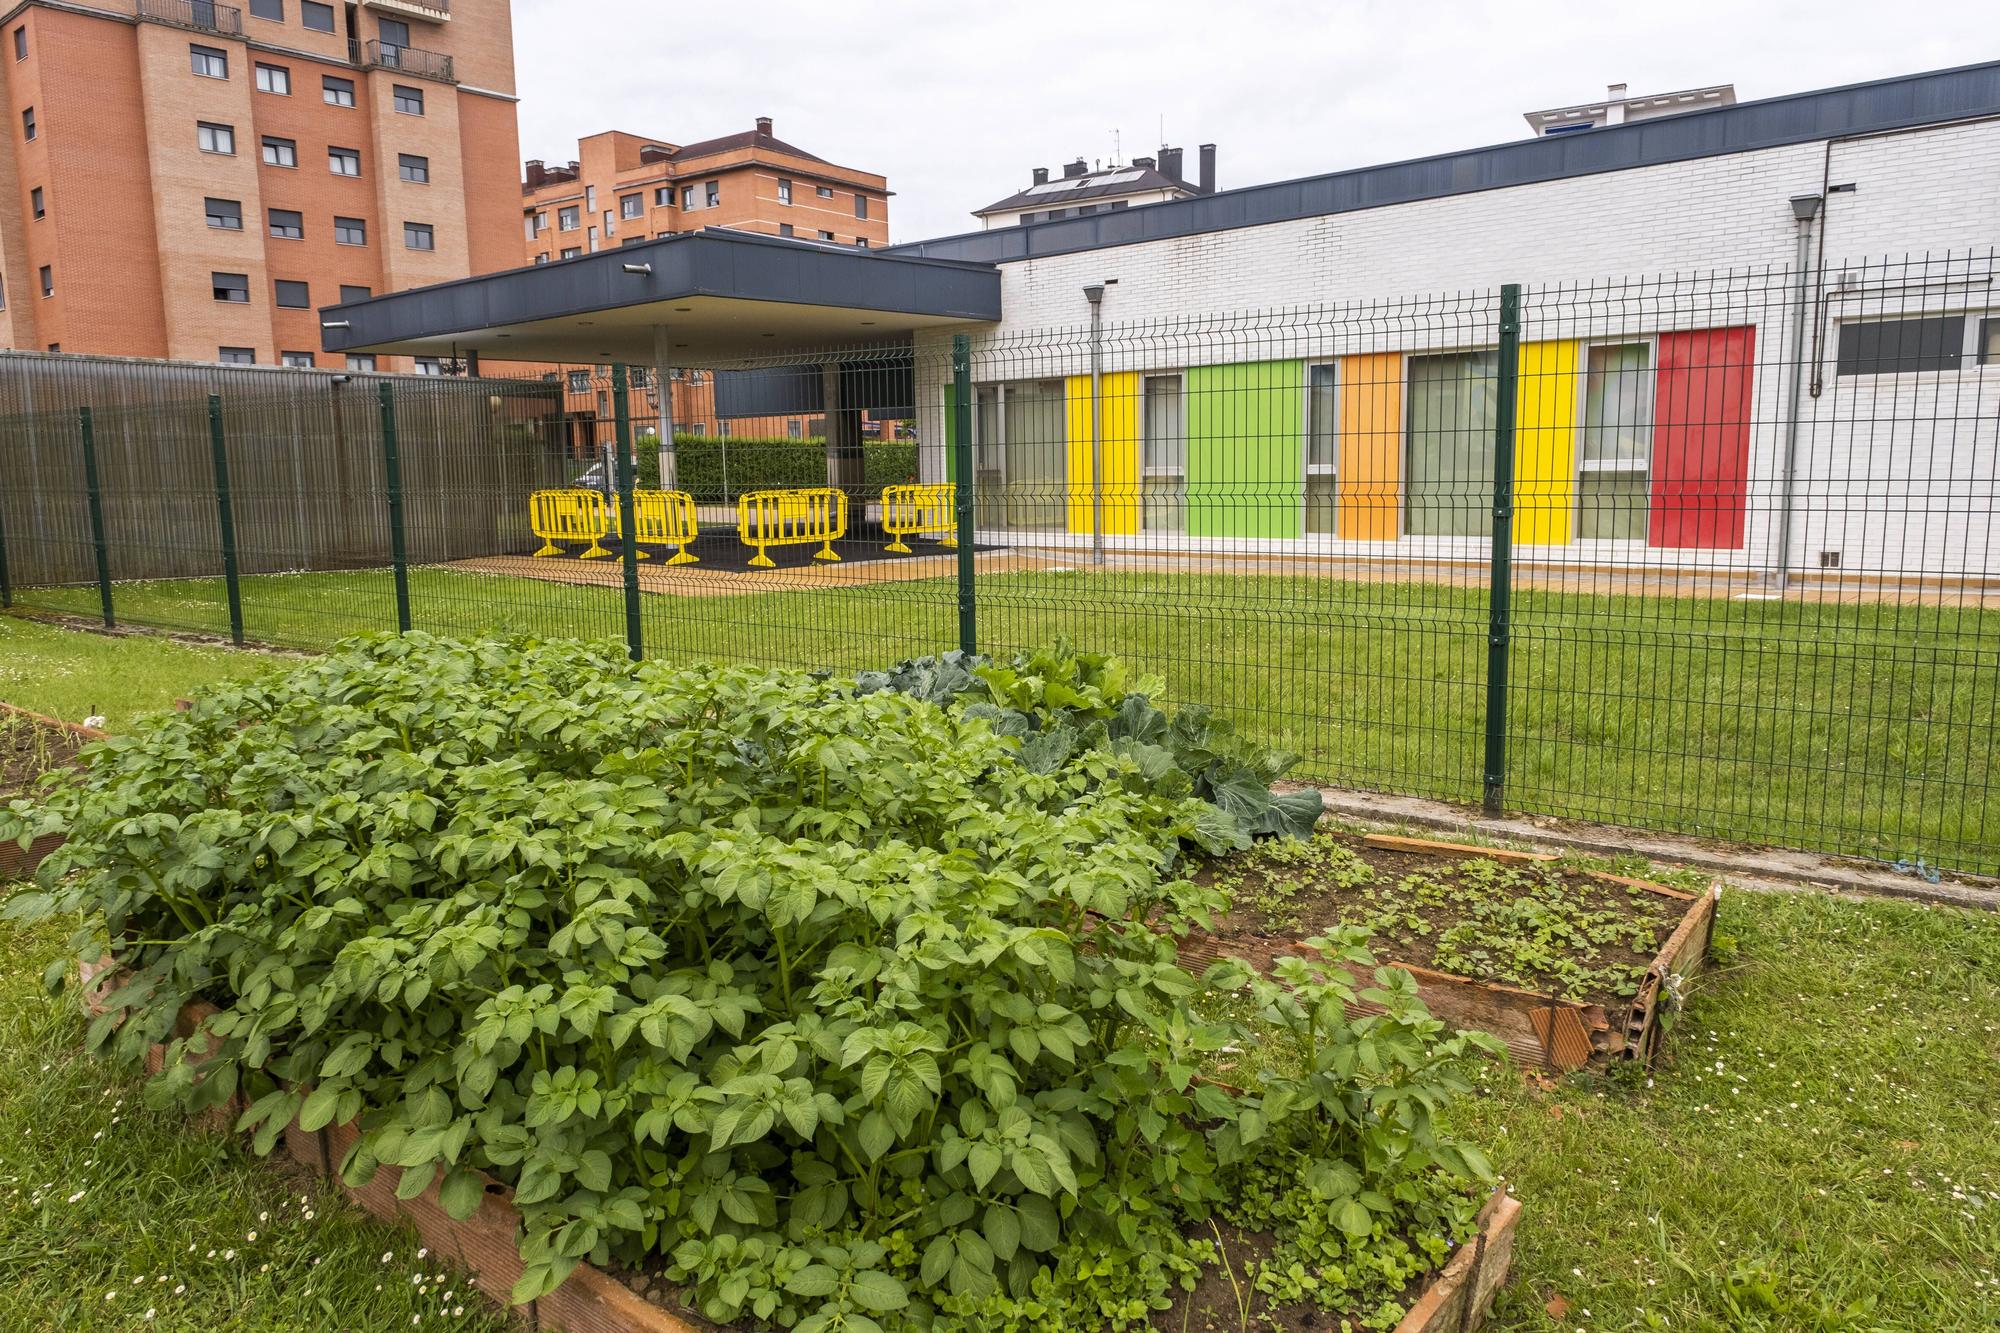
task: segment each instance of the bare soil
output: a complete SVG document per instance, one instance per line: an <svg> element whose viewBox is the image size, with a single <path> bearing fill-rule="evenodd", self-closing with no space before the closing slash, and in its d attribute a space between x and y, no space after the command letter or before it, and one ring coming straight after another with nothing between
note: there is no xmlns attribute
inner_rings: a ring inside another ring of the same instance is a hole
<svg viewBox="0 0 2000 1333"><path fill-rule="evenodd" d="M77 753L91 738L32 715L0 705L0 799L10 799L25 794L45 772L71 764Z"/></svg>

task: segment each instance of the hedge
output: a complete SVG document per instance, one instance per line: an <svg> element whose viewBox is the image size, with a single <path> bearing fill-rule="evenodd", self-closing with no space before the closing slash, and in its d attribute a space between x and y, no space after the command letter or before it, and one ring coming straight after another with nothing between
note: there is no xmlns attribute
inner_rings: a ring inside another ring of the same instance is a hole
<svg viewBox="0 0 2000 1333"><path fill-rule="evenodd" d="M679 487L705 503L735 496L749 490L807 488L827 485L825 440L812 438L717 437L676 434L675 451ZM918 469L916 442L863 442L864 485L871 494L886 486L917 480ZM657 451L643 447L639 451L639 483L647 488L659 486ZM723 453L727 449L726 489Z"/></svg>

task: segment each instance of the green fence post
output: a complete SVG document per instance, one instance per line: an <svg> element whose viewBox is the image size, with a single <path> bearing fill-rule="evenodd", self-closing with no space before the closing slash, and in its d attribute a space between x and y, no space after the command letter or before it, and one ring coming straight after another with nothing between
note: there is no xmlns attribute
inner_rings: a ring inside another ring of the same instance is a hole
<svg viewBox="0 0 2000 1333"><path fill-rule="evenodd" d="M108 628L115 628L112 591L108 563L108 548L102 508L100 483L96 459L92 410L88 405L78 409L83 464L87 491L87 504L92 536L103 624Z"/></svg>
<svg viewBox="0 0 2000 1333"><path fill-rule="evenodd" d="M406 546L405 522L393 385L385 379L379 386L380 417L391 552L399 633L408 633L412 628L412 621Z"/></svg>
<svg viewBox="0 0 2000 1333"><path fill-rule="evenodd" d="M643 649L635 507L636 461L633 450L627 369L624 363L613 363L612 384L617 449L616 476L622 539L621 546L627 643L629 656L636 662L644 657Z"/></svg>
<svg viewBox="0 0 2000 1333"><path fill-rule="evenodd" d="M1519 377L1520 285L1508 283L1501 288L1492 497L1492 528L1489 600L1489 636L1483 788L1483 810L1496 815L1504 808L1506 760L1508 678L1511 644L1511 555L1514 506L1516 410Z"/></svg>
<svg viewBox="0 0 2000 1333"><path fill-rule="evenodd" d="M960 649L968 656L976 652L975 490L976 480L973 469L970 340L966 334L956 334L952 343L953 403L952 440L957 550L957 587Z"/></svg>
<svg viewBox="0 0 2000 1333"><path fill-rule="evenodd" d="M240 646L245 642L236 541L228 472L221 396L212 393L208 398L208 413L211 439L213 472L232 641Z"/></svg>

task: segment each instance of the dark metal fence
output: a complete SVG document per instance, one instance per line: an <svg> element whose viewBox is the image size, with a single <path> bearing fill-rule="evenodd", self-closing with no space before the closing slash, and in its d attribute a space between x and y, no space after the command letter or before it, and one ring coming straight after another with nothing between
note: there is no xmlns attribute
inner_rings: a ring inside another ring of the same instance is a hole
<svg viewBox="0 0 2000 1333"><path fill-rule="evenodd" d="M806 353L687 372L603 366L509 380L250 372L18 356L0 362L0 535L16 605L312 647L365 628L625 637L637 653L846 669L964 646L1002 653L1063 636L1164 676L1165 691L1300 754L1306 779L1518 810L1976 871L2000 871L2000 803L1990 775L2000 748L2000 562L1993 516L2000 463L2000 306L1991 254L1538 286L1226 316L1159 318ZM237 577L226 576L216 480L227 470ZM695 422L683 394L694 379L715 395ZM222 445L213 443L208 395L221 396Z"/></svg>

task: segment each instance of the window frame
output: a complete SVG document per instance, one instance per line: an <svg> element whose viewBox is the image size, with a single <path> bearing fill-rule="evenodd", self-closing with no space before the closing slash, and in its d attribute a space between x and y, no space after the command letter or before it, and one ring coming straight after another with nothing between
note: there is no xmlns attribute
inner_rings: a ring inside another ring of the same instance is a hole
<svg viewBox="0 0 2000 1333"><path fill-rule="evenodd" d="M304 226L302 210L267 208L266 229L267 237L273 239L304 240ZM294 219L289 225L296 228L296 235L289 232L282 232L277 229L281 224L278 219L281 215Z"/></svg>
<svg viewBox="0 0 2000 1333"><path fill-rule="evenodd" d="M255 349L251 347L218 346L218 364L231 365L257 365Z"/></svg>
<svg viewBox="0 0 2000 1333"><path fill-rule="evenodd" d="M854 195L854 217L861 220L869 220L869 197L864 193L857 191Z"/></svg>
<svg viewBox="0 0 2000 1333"><path fill-rule="evenodd" d="M328 145L328 164L330 174L347 179L359 179L362 175L361 149L334 145ZM343 170L337 164L351 161L353 165L352 172Z"/></svg>
<svg viewBox="0 0 2000 1333"><path fill-rule="evenodd" d="M1970 313L1950 314L1916 313L1890 317L1838 319L1832 343L1835 377L1843 379L1892 375L1957 373L1966 367L1965 348ZM1848 334L1865 329L1878 329L1891 325L1946 326L1956 324L1957 338L1941 338L1935 364L1924 363L1924 334L1919 330L1915 351L1910 356L1897 358L1917 363L1905 366L1887 364L1879 339L1871 349L1856 345L1850 354Z"/></svg>
<svg viewBox="0 0 2000 1333"><path fill-rule="evenodd" d="M211 271L211 292L213 301L220 304L250 305L248 274Z"/></svg>
<svg viewBox="0 0 2000 1333"><path fill-rule="evenodd" d="M266 134L260 138L260 161L262 165L283 169L298 169L296 140ZM290 161L281 160L288 156Z"/></svg>
<svg viewBox="0 0 2000 1333"><path fill-rule="evenodd" d="M405 153L398 153L398 167L399 179L407 183L419 183L427 185L431 183L429 160L427 156ZM412 171L421 172L413 176Z"/></svg>
<svg viewBox="0 0 2000 1333"><path fill-rule="evenodd" d="M644 218L645 200L644 191L619 196L619 218L627 220Z"/></svg>
<svg viewBox="0 0 2000 1333"><path fill-rule="evenodd" d="M426 114L426 106L423 89L417 86L392 84L392 110L397 113L422 117Z"/></svg>
<svg viewBox="0 0 2000 1333"><path fill-rule="evenodd" d="M293 350L280 352L280 366L285 368L308 369L316 368L316 362L311 352Z"/></svg>
<svg viewBox="0 0 2000 1333"><path fill-rule="evenodd" d="M44 299L50 298L54 295L55 287L52 264L46 264L38 267L38 278L41 294Z"/></svg>
<svg viewBox="0 0 2000 1333"><path fill-rule="evenodd" d="M1301 535L1307 537L1337 537L1339 524L1339 482L1342 458L1340 416L1345 385L1338 358L1330 357L1306 361L1301 408ZM1324 398L1331 458L1324 462L1315 462L1313 456L1317 408L1321 401L1316 375L1325 371L1329 379ZM1313 530L1314 505L1312 487L1314 478L1328 478L1326 501L1328 525L1324 531Z"/></svg>
<svg viewBox="0 0 2000 1333"><path fill-rule="evenodd" d="M434 224L405 220L403 224L405 249L424 252L436 252L435 228ZM415 243L420 239L422 244Z"/></svg>
<svg viewBox="0 0 2000 1333"><path fill-rule="evenodd" d="M31 221L41 221L47 216L47 204L44 186L34 186L30 190Z"/></svg>
<svg viewBox="0 0 2000 1333"><path fill-rule="evenodd" d="M1601 541L1648 543L1651 518L1651 489L1657 449L1659 351L1657 334L1581 340L1578 347L1577 382L1574 420L1572 496L1570 519L1570 542ZM1589 429L1590 359L1594 351L1626 347L1644 347L1647 356L1642 376L1653 398L1644 420L1645 440L1636 466L1592 466L1586 455L1586 433ZM1585 478L1594 475L1639 479L1642 499L1636 536L1584 536L1584 518L1591 507L1585 499Z"/></svg>
<svg viewBox="0 0 2000 1333"><path fill-rule="evenodd" d="M226 49L210 47L197 43L190 43L189 47L191 72L196 76L227 81L229 77L229 57ZM220 73L214 71L219 67Z"/></svg>
<svg viewBox="0 0 2000 1333"><path fill-rule="evenodd" d="M311 309L310 283L306 280L273 279L274 308L285 309ZM297 288L296 294L303 299L295 303L284 300L288 288Z"/></svg>
<svg viewBox="0 0 2000 1333"><path fill-rule="evenodd" d="M675 196L674 187L670 185L655 187L653 192L654 198L654 207L670 208L674 206Z"/></svg>
<svg viewBox="0 0 2000 1333"><path fill-rule="evenodd" d="M785 206L791 206L793 202L793 181L787 178L777 178L778 203Z"/></svg>
<svg viewBox="0 0 2000 1333"><path fill-rule="evenodd" d="M1975 314L1975 343L1976 365L1981 366L2000 366L2000 314Z"/></svg>
<svg viewBox="0 0 2000 1333"><path fill-rule="evenodd" d="M33 142L38 138L39 130L39 123L35 107L31 105L23 108L21 114L24 137L24 142Z"/></svg>
<svg viewBox="0 0 2000 1333"><path fill-rule="evenodd" d="M335 34L337 30L337 18L335 7L330 4L320 3L316 0L301 0L300 9L300 20L302 28L308 31ZM323 11L325 15L325 26L321 27L313 21L318 11Z"/></svg>
<svg viewBox="0 0 2000 1333"><path fill-rule="evenodd" d="M197 121L197 145L199 151L215 155L237 156L234 125L221 123ZM228 148L221 148L204 146L201 141L205 135L214 143L226 139Z"/></svg>
<svg viewBox="0 0 2000 1333"><path fill-rule="evenodd" d="M231 230L241 232L243 227L242 201L210 196L204 198L205 221L208 228L218 230Z"/></svg>
<svg viewBox="0 0 2000 1333"><path fill-rule="evenodd" d="M29 45L26 25L23 23L16 26L13 31L15 60L18 62L26 59L29 53Z"/></svg>
<svg viewBox="0 0 2000 1333"><path fill-rule="evenodd" d="M715 208L720 206L720 183L719 178L703 181L703 188L704 208Z"/></svg>
<svg viewBox="0 0 2000 1333"><path fill-rule="evenodd" d="M269 21L280 22L285 21L284 0L248 0L247 11L253 17ZM260 7L276 10L270 13L260 11Z"/></svg>
<svg viewBox="0 0 2000 1333"><path fill-rule="evenodd" d="M360 285L340 284L338 289L339 293L339 299L338 304L345 304L372 299L372 288Z"/></svg>
<svg viewBox="0 0 2000 1333"><path fill-rule="evenodd" d="M288 97L292 95L291 72L290 67L256 60L253 67L256 92ZM274 86L281 82L283 87Z"/></svg>
<svg viewBox="0 0 2000 1333"><path fill-rule="evenodd" d="M1188 426L1188 377L1185 370L1140 372L1138 401L1139 419L1139 529L1141 533L1162 532L1174 535L1185 535L1187 525L1187 480L1190 437ZM1178 423L1178 465L1154 465L1148 456L1154 445L1152 426L1152 385L1164 381L1172 381L1170 395ZM1162 502L1148 496L1148 481L1178 484L1162 487L1172 493L1167 502L1176 517L1169 525L1155 526L1147 521L1149 512Z"/></svg>
<svg viewBox="0 0 2000 1333"><path fill-rule="evenodd" d="M342 76L322 75L323 102L328 105L346 108L357 108L356 80Z"/></svg>
<svg viewBox="0 0 2000 1333"><path fill-rule="evenodd" d="M363 247L368 245L366 219L361 218L334 216L334 236L336 244ZM346 239L341 235L344 230L358 233L359 239Z"/></svg>
<svg viewBox="0 0 2000 1333"><path fill-rule="evenodd" d="M816 187L816 197L822 199L833 199L835 196L835 191L829 186L821 185Z"/></svg>
<svg viewBox="0 0 2000 1333"><path fill-rule="evenodd" d="M557 231L562 232L572 232L581 230L581 211L578 205L558 206L557 215Z"/></svg>
<svg viewBox="0 0 2000 1333"><path fill-rule="evenodd" d="M351 373L378 373L378 362L375 354L346 353L345 368Z"/></svg>

